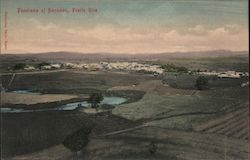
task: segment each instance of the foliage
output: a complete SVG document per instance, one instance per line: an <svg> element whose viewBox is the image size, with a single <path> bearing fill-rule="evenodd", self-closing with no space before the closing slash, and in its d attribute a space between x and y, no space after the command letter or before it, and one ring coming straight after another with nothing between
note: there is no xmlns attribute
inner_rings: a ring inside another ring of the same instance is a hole
<svg viewBox="0 0 250 160"><path fill-rule="evenodd" d="M170 78L166 78L162 80L163 82L164 83L165 83L170 86L174 88L177 88L178 86L176 80Z"/></svg>
<svg viewBox="0 0 250 160"><path fill-rule="evenodd" d="M90 134L92 129L89 127L85 128L83 128L66 137L64 141L63 140L63 145L69 149L73 152L76 152L81 150L85 148L83 147L86 147L89 141L89 134Z"/></svg>
<svg viewBox="0 0 250 160"><path fill-rule="evenodd" d="M182 72L187 73L188 71L188 69L186 67L182 66L176 66L172 64L165 64L167 65L162 65L161 68L168 72Z"/></svg>
<svg viewBox="0 0 250 160"><path fill-rule="evenodd" d="M50 64L46 62L42 62L38 64L37 65L37 66L40 70L42 67L43 66L50 65Z"/></svg>
<svg viewBox="0 0 250 160"><path fill-rule="evenodd" d="M20 70L25 68L23 67L27 66L23 63L19 63L15 65L14 65L13 69L16 70Z"/></svg>
<svg viewBox="0 0 250 160"><path fill-rule="evenodd" d="M183 72L187 73L188 71L189 70L185 67L181 66L182 67L177 67L177 71L179 72Z"/></svg>
<svg viewBox="0 0 250 160"><path fill-rule="evenodd" d="M207 78L203 76L199 76L196 80L196 82L195 87L199 90L203 90L207 88L208 84L208 79Z"/></svg>
<svg viewBox="0 0 250 160"><path fill-rule="evenodd" d="M94 108L98 108L100 102L104 99L102 93L93 93L88 100L88 103L91 103L91 107Z"/></svg>
<svg viewBox="0 0 250 160"><path fill-rule="evenodd" d="M152 142L149 144L149 148L148 149L151 154L155 154L157 151L157 145L153 142Z"/></svg>

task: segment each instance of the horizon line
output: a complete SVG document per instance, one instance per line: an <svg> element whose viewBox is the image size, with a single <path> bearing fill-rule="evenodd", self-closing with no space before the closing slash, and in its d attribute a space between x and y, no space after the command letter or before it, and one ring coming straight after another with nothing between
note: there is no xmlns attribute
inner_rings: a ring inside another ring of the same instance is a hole
<svg viewBox="0 0 250 160"><path fill-rule="evenodd" d="M202 52L200 53L209 52L219 52L217 51L224 52L248 52L249 55L249 50L236 50L220 49L215 49L213 50L208 50L192 51L174 51L170 52L166 51L167 52L162 52L142 53L123 53L107 52L83 52L67 51L55 51L39 52L26 52L28 53L22 52L18 52L14 53L8 52L10 53L5 52L1 52L0 55L4 54L7 55L13 55L17 54L22 55L33 54L37 54L58 53L66 53L83 54L105 54L122 55L143 55L147 54L148 55L159 54L163 54L170 53L168 54L181 53L187 53L194 52L192 53Z"/></svg>

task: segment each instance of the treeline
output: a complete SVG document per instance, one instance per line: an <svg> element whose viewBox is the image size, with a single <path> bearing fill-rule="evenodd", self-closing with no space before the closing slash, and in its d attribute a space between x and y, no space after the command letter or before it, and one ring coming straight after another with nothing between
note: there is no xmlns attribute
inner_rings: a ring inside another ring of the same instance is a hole
<svg viewBox="0 0 250 160"><path fill-rule="evenodd" d="M162 67L160 68L164 69L165 72L180 72L187 73L188 72L188 68L187 68L183 66L178 66L171 64L165 64L160 66Z"/></svg>
<svg viewBox="0 0 250 160"><path fill-rule="evenodd" d="M15 64L12 68L14 70L23 70L25 67L30 66L31 66L37 69L42 69L43 66L50 65L50 63L46 62L43 62L35 64L32 65L24 63L19 63Z"/></svg>

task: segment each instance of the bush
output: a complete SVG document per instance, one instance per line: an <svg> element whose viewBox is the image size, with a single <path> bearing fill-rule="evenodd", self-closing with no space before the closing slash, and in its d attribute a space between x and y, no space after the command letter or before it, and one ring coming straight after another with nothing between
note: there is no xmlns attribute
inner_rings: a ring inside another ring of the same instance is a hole
<svg viewBox="0 0 250 160"><path fill-rule="evenodd" d="M90 133L91 133L92 128L88 127L87 128L83 128L66 137L64 141L63 140L63 145L67 148L73 152L77 152L80 151L86 147L89 141L89 137L88 139Z"/></svg>
<svg viewBox="0 0 250 160"><path fill-rule="evenodd" d="M162 65L161 68L165 70L167 72L182 72L187 73L188 71L188 69L186 67L182 66L178 67L180 66L176 66L172 64L165 64L167 65Z"/></svg>
<svg viewBox="0 0 250 160"><path fill-rule="evenodd" d="M178 67L177 70L179 72L183 72L187 73L188 71L189 70L185 67L181 66L182 67Z"/></svg>
<svg viewBox="0 0 250 160"><path fill-rule="evenodd" d="M15 70L20 70L25 68L23 67L27 66L23 63L19 63L17 64L12 68Z"/></svg>
<svg viewBox="0 0 250 160"><path fill-rule="evenodd" d="M164 83L174 88L177 88L178 86L176 80L172 79L168 78L170 79L163 79L163 83Z"/></svg>
<svg viewBox="0 0 250 160"><path fill-rule="evenodd" d="M49 65L51 64L46 62L42 62L38 64L37 65L37 66L40 70L42 67L43 66Z"/></svg>
<svg viewBox="0 0 250 160"><path fill-rule="evenodd" d="M207 78L203 76L199 76L196 80L196 82L195 86L198 90L202 90L207 89L208 85L208 79Z"/></svg>
<svg viewBox="0 0 250 160"><path fill-rule="evenodd" d="M148 151L153 155L157 152L157 145L153 142L152 141L149 145Z"/></svg>

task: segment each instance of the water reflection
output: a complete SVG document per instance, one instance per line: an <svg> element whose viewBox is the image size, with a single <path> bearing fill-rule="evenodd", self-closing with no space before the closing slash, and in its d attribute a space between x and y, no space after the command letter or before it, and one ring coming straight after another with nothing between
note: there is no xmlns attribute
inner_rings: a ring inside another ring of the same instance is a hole
<svg viewBox="0 0 250 160"><path fill-rule="evenodd" d="M49 111L69 111L74 110L81 107L91 107L91 104L85 101L81 102L79 102L69 103L65 105L60 106L53 108L34 109L30 110L32 109L27 110L29 109L10 108L1 108L1 113L25 113L32 112ZM104 97L103 102L102 100L101 105L105 104L112 105L118 105L123 103L127 101L128 100L122 97Z"/></svg>

